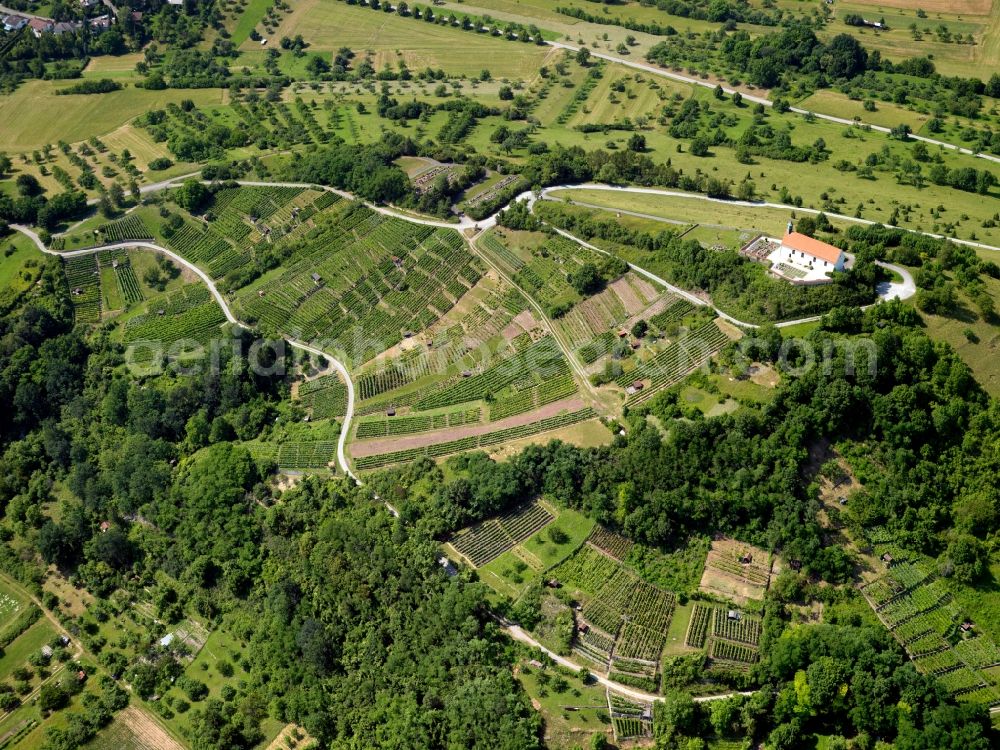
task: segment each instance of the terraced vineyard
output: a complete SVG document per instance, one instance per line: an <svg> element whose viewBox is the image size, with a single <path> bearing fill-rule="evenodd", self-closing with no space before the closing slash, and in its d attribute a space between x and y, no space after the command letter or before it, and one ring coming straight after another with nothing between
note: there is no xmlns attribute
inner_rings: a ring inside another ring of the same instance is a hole
<svg viewBox="0 0 1000 750"><path fill-rule="evenodd" d="M101 298L100 273L97 259L95 255L84 255L63 259L63 270L69 289L76 322L87 324L99 322L101 317Z"/></svg>
<svg viewBox="0 0 1000 750"><path fill-rule="evenodd" d="M355 435L358 439L377 438L398 435L404 435L477 423L481 420L481 410L476 408L431 415L421 415L374 419L359 422Z"/></svg>
<svg viewBox="0 0 1000 750"><path fill-rule="evenodd" d="M455 405L484 398L488 394L495 394L510 386L523 382L529 389L540 388L539 392L532 390L532 399L539 396L552 401L562 397L557 395L568 388L563 378L556 386L549 386L547 382L568 374L569 366L553 337L545 336L512 356L502 359L485 371L462 378L443 388L437 389L427 394L416 403L418 409L430 409ZM521 412L533 408L534 399L531 406L518 405ZM491 410L491 418L497 419L496 413ZM505 408L500 406L500 413L505 413Z"/></svg>
<svg viewBox="0 0 1000 750"><path fill-rule="evenodd" d="M103 243L116 243L131 240L152 240L152 234L138 214L131 213L120 219L101 225L99 229Z"/></svg>
<svg viewBox="0 0 1000 750"><path fill-rule="evenodd" d="M147 361L157 354L168 354L171 348L183 341L203 346L221 334L220 327L225 321L225 316L207 289L199 284L190 284L169 295L164 301L151 303L145 314L129 319L124 330L125 342L129 344L144 344L135 347L134 354L138 361Z"/></svg>
<svg viewBox="0 0 1000 750"><path fill-rule="evenodd" d="M332 468L336 455L336 441L328 440L317 440L315 441L287 441L279 443L255 442L246 444L251 453L255 458L272 460L282 469L300 470L314 468Z"/></svg>
<svg viewBox="0 0 1000 750"><path fill-rule="evenodd" d="M933 675L958 700L1000 706L1000 681L991 669L1000 665L1000 647L965 613L954 599L944 580L938 578L930 561L907 559L897 562L894 554L885 575L861 587L861 591L878 617L905 649L920 672ZM871 540L877 554L893 543L874 529Z"/></svg>
<svg viewBox="0 0 1000 750"><path fill-rule="evenodd" d="M674 594L640 579L634 572L591 544L585 544L571 557L552 570L550 574L572 592L577 591L586 599L580 615L587 626L579 629L574 647L581 654L598 663L610 662L612 671L619 673L628 684L654 689L659 660L664 647L675 603ZM597 540L606 539L610 532L598 532Z"/></svg>
<svg viewBox="0 0 1000 750"><path fill-rule="evenodd" d="M609 712L611 717L614 736L616 742L652 737L652 705L633 701L609 690L607 696Z"/></svg>
<svg viewBox="0 0 1000 750"><path fill-rule="evenodd" d="M588 407L574 412L566 412L531 423L449 441L398 451L357 458L354 465L360 470L368 470L395 463L409 461L421 456L438 457L453 453L501 444L513 440L565 427L595 417L595 411Z"/></svg>
<svg viewBox="0 0 1000 750"><path fill-rule="evenodd" d="M730 340L714 322L710 322L689 332L677 341L667 346L653 358L640 364L637 368L620 376L616 382L623 388L628 386L635 381L644 381L645 388L630 396L627 404L632 405L641 403L649 399L657 392L678 382L703 364Z"/></svg>
<svg viewBox="0 0 1000 750"><path fill-rule="evenodd" d="M704 648L713 620L716 608L699 602L694 604L691 617L685 639L685 645L694 648Z"/></svg>
<svg viewBox="0 0 1000 750"><path fill-rule="evenodd" d="M625 559L634 544L630 539L609 530L598 524L594 526L586 542L609 555L620 561Z"/></svg>
<svg viewBox="0 0 1000 750"><path fill-rule="evenodd" d="M364 361L399 342L409 333L425 330L449 310L469 287L463 280L479 279L478 263L456 231L429 227L383 216L356 202L340 200L313 218L315 225L299 235L281 272L238 292L238 306L244 319L275 332L289 331L306 340L322 339L326 348L351 352L353 360Z"/></svg>
<svg viewBox="0 0 1000 750"><path fill-rule="evenodd" d="M529 503L508 514L488 520L469 528L461 530L451 537L450 543L476 567L481 567L529 537L552 521L554 517L538 503Z"/></svg>
<svg viewBox="0 0 1000 750"><path fill-rule="evenodd" d="M306 225L301 212L306 204L314 192L292 187L251 187L225 188L215 193L210 213L206 215L210 220L201 225L189 221L166 237L168 244L182 256L205 267L213 277L219 278L250 263L259 248L268 248L277 241L292 236L298 237Z"/></svg>
<svg viewBox="0 0 1000 750"><path fill-rule="evenodd" d="M347 388L337 375L328 375L301 384L298 391L298 397L303 406L310 410L312 419L320 419L344 416L346 412L347 398Z"/></svg>

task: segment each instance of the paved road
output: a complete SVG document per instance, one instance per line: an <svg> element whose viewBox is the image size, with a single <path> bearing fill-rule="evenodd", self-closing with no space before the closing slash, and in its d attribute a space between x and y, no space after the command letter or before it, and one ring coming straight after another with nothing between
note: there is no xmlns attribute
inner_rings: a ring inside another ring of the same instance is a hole
<svg viewBox="0 0 1000 750"><path fill-rule="evenodd" d="M194 273L203 281L222 310L228 322L232 324L242 325L232 312L225 298L208 275L196 265L167 248L149 241L129 241L64 252L53 251L46 247L36 232L22 225L12 224L11 227L29 237L43 253L63 257L75 257L94 254L106 250L140 247L160 252ZM347 388L347 404L337 444L337 460L342 471L360 484L358 479L351 470L346 457L345 446L350 424L354 414L355 396L354 384L345 365L331 354L308 344L292 339L286 339L292 347L326 358L343 377Z"/></svg>
<svg viewBox="0 0 1000 750"><path fill-rule="evenodd" d="M636 62L600 52L591 51L591 56L680 82L711 89L715 89L715 84L673 72L652 64ZM812 111L797 107L790 107L790 110L799 114L811 114L819 119L840 124L865 126L874 131L888 134L892 130L886 127ZM908 138L929 144L939 146L996 163L1000 163L1000 157L975 151L955 144L912 134ZM773 107L773 101L765 97L739 91L744 100ZM546 42L554 47L578 52L580 46L553 41ZM725 93L731 95L737 91L735 89L723 87Z"/></svg>

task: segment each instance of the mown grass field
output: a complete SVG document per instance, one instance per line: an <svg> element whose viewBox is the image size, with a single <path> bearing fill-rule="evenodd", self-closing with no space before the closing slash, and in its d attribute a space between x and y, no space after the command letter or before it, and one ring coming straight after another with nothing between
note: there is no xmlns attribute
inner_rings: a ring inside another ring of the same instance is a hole
<svg viewBox="0 0 1000 750"><path fill-rule="evenodd" d="M235 45L239 45L248 40L249 35L262 20L267 10L271 5L270 0L250 0L242 10L231 31L231 40Z"/></svg>
<svg viewBox="0 0 1000 750"><path fill-rule="evenodd" d="M302 35L309 40L312 52L333 51L347 45L361 57L367 50L375 53L375 69L380 69L387 63L394 68L399 60L404 60L412 70L441 67L450 73L475 74L486 68L496 77L526 78L534 74L550 50L531 44L510 42L475 33L444 27L333 0L305 0L295 5L292 13L284 18L274 37ZM247 41L243 45L244 50L254 43Z"/></svg>
<svg viewBox="0 0 1000 750"><path fill-rule="evenodd" d="M57 141L75 142L111 132L129 120L147 110L164 106L167 102L191 99L198 105L219 104L222 100L222 89L170 89L154 91L129 87L103 95L84 95L56 96L55 91L71 84L66 81L28 80L14 92L0 98L0 131L3 135L3 148L10 154L32 150Z"/></svg>
<svg viewBox="0 0 1000 750"><path fill-rule="evenodd" d="M0 294L5 294L8 288L15 293L21 292L28 288L38 273L42 260L42 256L29 239L20 233L15 233L0 239ZM2 610L0 610L0 623L3 622ZM0 588L0 599L4 593Z"/></svg>
<svg viewBox="0 0 1000 750"><path fill-rule="evenodd" d="M921 313L927 327L927 332L932 338L948 342L970 367L981 385L995 397L1000 397L1000 372L996 366L1000 358L1000 325L996 320L986 321L963 293L959 292L960 307L948 317ZM984 276L983 280L987 290L994 300L1000 300L1000 281Z"/></svg>
<svg viewBox="0 0 1000 750"><path fill-rule="evenodd" d="M537 704L538 709L545 718L546 743L549 747L558 748L590 747L590 736L597 734L604 735L610 744L612 736L605 689L596 682L586 685L575 675L566 670L556 667L537 668L522 661L518 667L518 679L530 699ZM573 706L576 710L567 710L566 706ZM559 676L563 681L556 681Z"/></svg>

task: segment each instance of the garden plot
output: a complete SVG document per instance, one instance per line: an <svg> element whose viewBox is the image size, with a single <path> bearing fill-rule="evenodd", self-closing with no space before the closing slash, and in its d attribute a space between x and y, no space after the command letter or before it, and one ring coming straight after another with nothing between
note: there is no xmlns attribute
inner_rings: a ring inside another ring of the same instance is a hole
<svg viewBox="0 0 1000 750"><path fill-rule="evenodd" d="M498 518L488 520L469 528L457 532L449 541L452 547L475 567L484 565L526 539L544 527L553 520L553 516L535 501Z"/></svg>
<svg viewBox="0 0 1000 750"><path fill-rule="evenodd" d="M762 626L760 619L735 610L697 601L693 607L684 642L688 648L706 649L713 665L722 669L744 671L759 660L759 643Z"/></svg>
<svg viewBox="0 0 1000 750"><path fill-rule="evenodd" d="M127 320L124 332L125 343L130 345L133 361L150 361L165 354L180 355L179 347L204 347L221 335L220 327L225 321L225 316L207 288L199 284L190 284L168 295L163 299L150 302L146 313Z"/></svg>
<svg viewBox="0 0 1000 750"><path fill-rule="evenodd" d="M70 293L70 298L74 308L75 322L87 324L99 322L101 317L101 296L100 271L96 255L85 255L63 259L63 268Z"/></svg>
<svg viewBox="0 0 1000 750"><path fill-rule="evenodd" d="M723 537L712 542L699 589L710 594L724 597L741 603L751 599L762 600L770 582L771 575L778 572L776 561L769 553L760 548Z"/></svg>
<svg viewBox="0 0 1000 750"><path fill-rule="evenodd" d="M961 609L942 579L937 578L930 561L897 558L892 552L882 552L880 558L887 568L884 575L860 587L861 592L879 619L900 643L921 673L933 675L957 699L989 705L1000 705L1000 691L991 670L1000 664L1000 647ZM870 531L869 538L877 552L891 544L889 535L878 529Z"/></svg>
<svg viewBox="0 0 1000 750"><path fill-rule="evenodd" d="M717 323L716 319L689 331L651 358L641 363L634 369L623 374L616 382L621 388L632 389L628 402L630 406L645 402L661 390L677 383L693 371L702 366L731 339ZM636 382L641 382L644 388L632 387Z"/></svg>
<svg viewBox="0 0 1000 750"><path fill-rule="evenodd" d="M574 555L551 571L551 575L573 595L583 600L574 647L578 653L599 664L608 663L612 674L625 683L655 691L659 660L665 645L675 605L674 594L644 581L632 570L591 544L584 544ZM597 532L597 539L606 538L607 531Z"/></svg>
<svg viewBox="0 0 1000 750"><path fill-rule="evenodd" d="M652 737L653 730L652 711L652 705L632 700L609 690L607 694L608 708L616 743L629 740L634 740Z"/></svg>
<svg viewBox="0 0 1000 750"><path fill-rule="evenodd" d="M88 746L95 750L180 750L184 750L183 746L177 741L145 710L133 703L117 714L111 724L100 732L97 738Z"/></svg>

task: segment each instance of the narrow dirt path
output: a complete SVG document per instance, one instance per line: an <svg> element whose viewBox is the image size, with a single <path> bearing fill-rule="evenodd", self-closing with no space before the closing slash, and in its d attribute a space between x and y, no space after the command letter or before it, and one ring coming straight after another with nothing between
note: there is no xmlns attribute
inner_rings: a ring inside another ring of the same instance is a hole
<svg viewBox="0 0 1000 750"><path fill-rule="evenodd" d="M540 650L559 665L577 672L585 669L590 672L596 681L613 692L644 702L664 701L663 695L651 693L620 684L610 679L603 673L559 655L542 645L516 624L501 623L502 630L513 639L522 643ZM723 694L693 697L693 701L701 703L721 700L740 695L749 696L758 691L737 691Z"/></svg>

